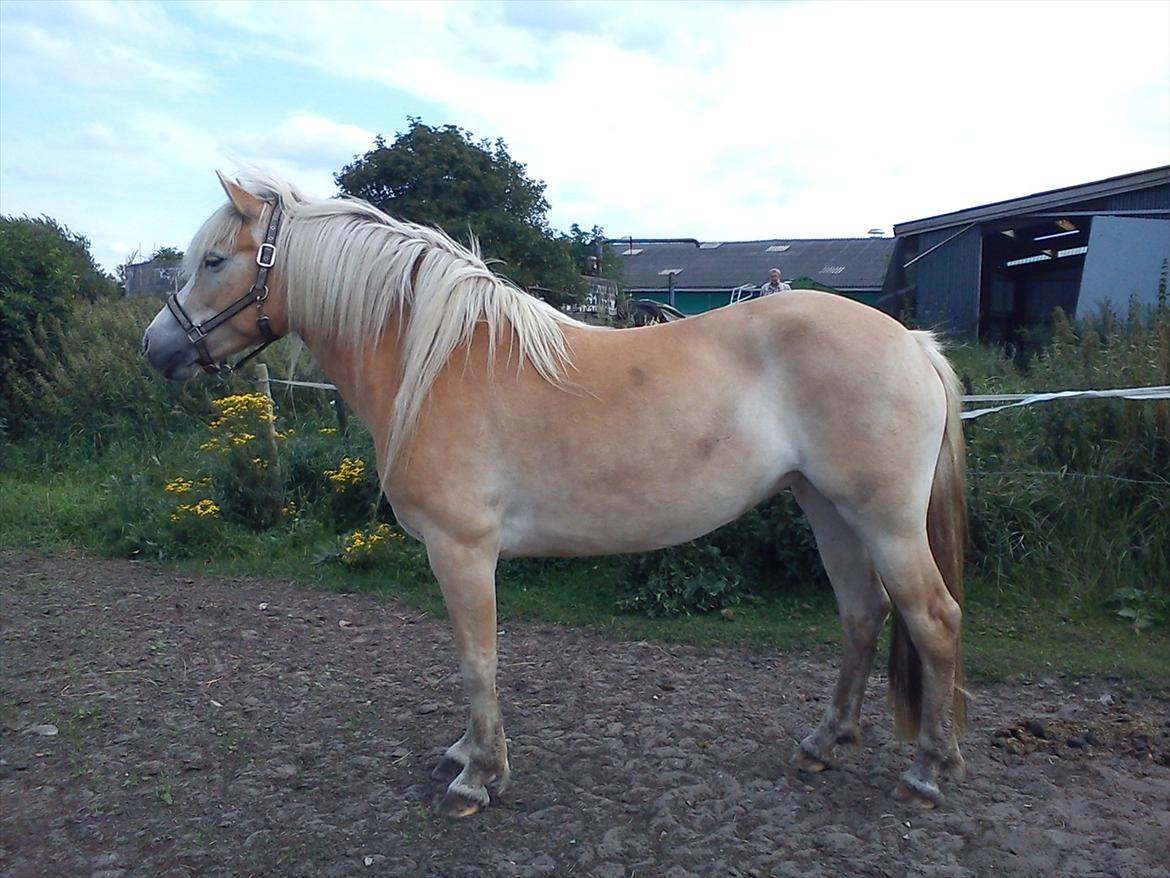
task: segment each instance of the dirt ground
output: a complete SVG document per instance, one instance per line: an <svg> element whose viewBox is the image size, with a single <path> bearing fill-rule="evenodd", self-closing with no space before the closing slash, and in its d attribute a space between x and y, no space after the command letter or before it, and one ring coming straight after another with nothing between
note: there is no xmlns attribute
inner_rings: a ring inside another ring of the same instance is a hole
<svg viewBox="0 0 1170 878"><path fill-rule="evenodd" d="M3 640L0 661L0 873L6 876L565 876L972 876L1170 875L1170 696L1138 696L1108 682L975 685L965 749L970 774L933 813L913 810L888 796L910 752L893 740L880 675L875 675L865 717L867 746L825 775L801 777L789 765L795 742L815 724L834 675L833 655L763 655L747 651L608 641L594 634L502 621L500 690L515 771L511 788L483 814L456 824L432 816L431 766L463 729L465 710L446 623L399 605L271 581L181 576L132 562L0 553Z"/></svg>

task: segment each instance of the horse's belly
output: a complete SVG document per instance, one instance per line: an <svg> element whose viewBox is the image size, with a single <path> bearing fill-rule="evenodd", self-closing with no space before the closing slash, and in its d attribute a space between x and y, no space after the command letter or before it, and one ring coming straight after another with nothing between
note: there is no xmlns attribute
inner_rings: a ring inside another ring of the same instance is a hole
<svg viewBox="0 0 1170 878"><path fill-rule="evenodd" d="M582 480L577 490L560 490L556 495L519 497L501 530L501 553L503 557L599 555L649 551L695 539L731 521L785 487L790 468L770 466L736 474L725 473L722 478L693 477L669 483L658 480L652 483L632 481L622 486L599 491L597 481Z"/></svg>
<svg viewBox="0 0 1170 878"><path fill-rule="evenodd" d="M784 487L784 478L797 469L799 454L793 434L783 426L777 392L760 381L747 386L721 389L708 384L705 396L684 409L675 404L655 410L643 407L636 422L616 421L593 432L594 441L567 444L550 425L548 440L533 436L524 459L515 466L501 531L501 552L506 556L557 556L626 553L652 550L694 539L731 521Z"/></svg>

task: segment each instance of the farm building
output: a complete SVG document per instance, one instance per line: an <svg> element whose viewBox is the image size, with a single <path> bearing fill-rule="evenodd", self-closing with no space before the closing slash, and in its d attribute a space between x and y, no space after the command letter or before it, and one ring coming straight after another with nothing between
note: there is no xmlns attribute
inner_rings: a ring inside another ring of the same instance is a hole
<svg viewBox="0 0 1170 878"><path fill-rule="evenodd" d="M837 239L780 239L739 242L702 242L692 239L651 240L618 239L611 242L610 258L618 260L622 271L622 288L634 299L650 299L672 305L690 316L728 304L738 291L756 289L767 281L770 268L780 267L785 280L794 287L834 291L876 305L884 294L895 246L894 238L873 237Z"/></svg>
<svg viewBox="0 0 1170 878"><path fill-rule="evenodd" d="M1031 327L1047 322L1056 306L1079 316L1096 313L1104 304L1124 313L1132 296L1147 304L1154 302L1170 253L1170 165L895 225L895 238L789 239L718 243L684 239L656 240L618 239L611 242L610 257L622 266L622 286L630 296L672 304L685 314L695 314L728 304L739 290L760 286L772 267L779 267L793 287L831 290L874 305L897 316L912 316L918 325L991 341L1013 341Z"/></svg>
<svg viewBox="0 0 1170 878"><path fill-rule="evenodd" d="M127 297L164 297L173 292L178 292L182 285L181 268L181 260L177 255L168 254L157 256L146 262L129 264L125 269L125 285Z"/></svg>
<svg viewBox="0 0 1170 878"><path fill-rule="evenodd" d="M1028 328L1047 322L1056 306L1079 316L1096 313L1104 303L1124 313L1132 295L1145 304L1154 302L1170 252L1170 166L1166 166L970 208L895 225L898 249L893 275L897 297L913 308L919 324L990 341L1016 341Z"/></svg>

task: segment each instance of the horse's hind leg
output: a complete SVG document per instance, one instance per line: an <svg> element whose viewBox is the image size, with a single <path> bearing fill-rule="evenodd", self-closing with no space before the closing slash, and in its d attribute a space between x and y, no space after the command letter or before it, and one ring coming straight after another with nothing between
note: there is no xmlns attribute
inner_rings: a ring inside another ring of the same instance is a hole
<svg viewBox="0 0 1170 878"><path fill-rule="evenodd" d="M875 564L920 660L920 688L917 694L918 705L902 705L899 709L910 713L907 732L912 735L916 730L917 754L915 762L902 776L896 796L929 807L937 805L943 799L938 784L940 773L962 776L963 762L958 745L953 713L959 636L963 611L949 592L936 564L925 531L895 531L889 521L875 538L867 541Z"/></svg>
<svg viewBox="0 0 1170 878"><path fill-rule="evenodd" d="M466 817L487 806L490 800L487 790L489 784L502 791L510 775L505 736L500 715L496 686L497 650L497 628L494 573L497 559L493 550L428 535L427 545L429 560L441 588L451 622L464 685L470 704L470 717L466 733L449 748L433 774L450 783L436 810L446 817Z"/></svg>
<svg viewBox="0 0 1170 878"><path fill-rule="evenodd" d="M830 502L806 481L800 479L793 490L813 529L822 561L834 589L844 630L844 653L833 697L816 729L801 742L796 756L799 767L808 771L820 771L830 767L836 746L858 747L861 743L860 710L880 635L891 604L874 571L866 548Z"/></svg>

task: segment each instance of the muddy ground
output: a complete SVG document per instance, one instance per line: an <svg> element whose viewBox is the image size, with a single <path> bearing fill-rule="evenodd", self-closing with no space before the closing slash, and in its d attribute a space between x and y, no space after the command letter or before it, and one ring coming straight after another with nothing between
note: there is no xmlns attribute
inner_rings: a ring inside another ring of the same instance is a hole
<svg viewBox="0 0 1170 878"><path fill-rule="evenodd" d="M878 676L865 711L867 746L832 772L803 778L788 765L795 743L817 719L833 677L832 655L763 655L747 651L608 641L598 635L502 621L500 686L514 769L513 785L485 814L457 824L431 816L431 766L461 730L466 716L446 623L393 603L265 581L175 575L132 562L0 553L3 640L0 658L0 873L6 876L607 876L989 876L1167 876L1170 832L1170 697L1134 694L1110 682L975 685L965 752L970 774L933 813L913 810L888 796L909 755L894 739Z"/></svg>

